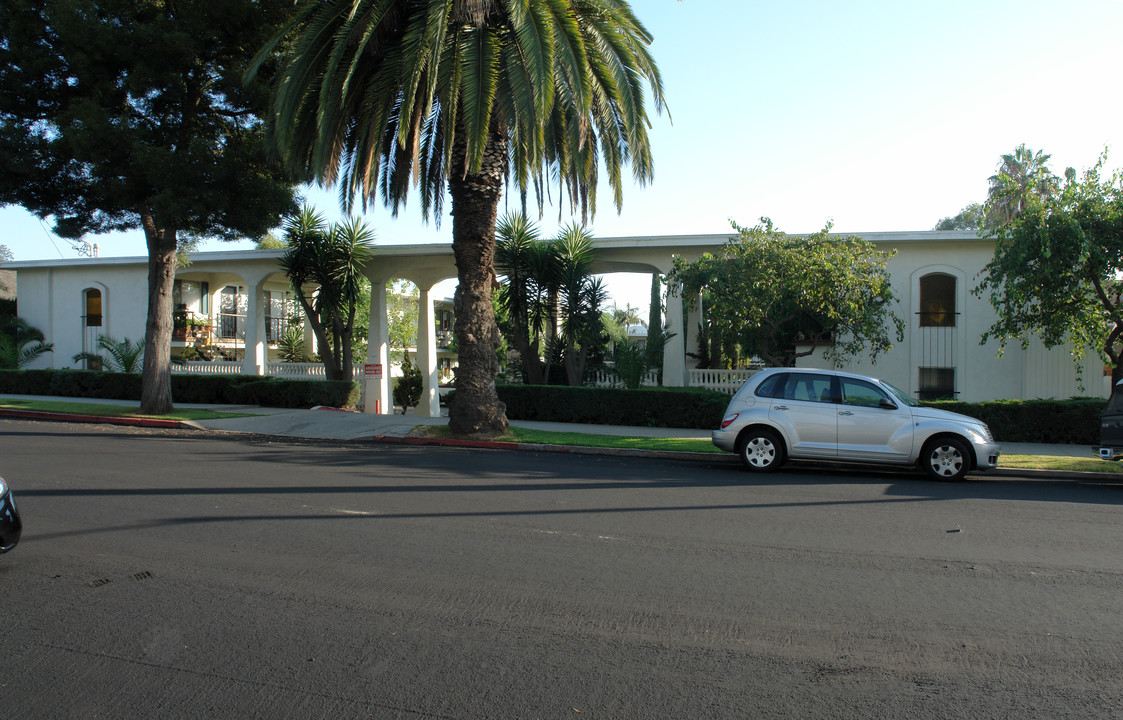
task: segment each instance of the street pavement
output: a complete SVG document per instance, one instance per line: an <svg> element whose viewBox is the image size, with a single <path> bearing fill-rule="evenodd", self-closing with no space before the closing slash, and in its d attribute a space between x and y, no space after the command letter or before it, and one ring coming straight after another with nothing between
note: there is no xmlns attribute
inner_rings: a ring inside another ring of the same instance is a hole
<svg viewBox="0 0 1123 720"><path fill-rule="evenodd" d="M175 407L203 409L227 413L246 413L244 417L203 420L180 423L163 423L164 427L177 425L207 430L308 439L353 441L407 439L417 427L448 425L448 416L428 417L412 413L387 415L368 414L331 408L298 409L212 404L194 404L180 403ZM511 426L546 431L580 433L606 436L710 439L711 430L599 425L512 420ZM1002 454L1089 458L1098 458L1096 448L1090 446L1035 443L1000 443ZM8 398L19 399L136 406L135 401L23 395L3 395ZM104 418L101 422L153 426L153 422L132 419ZM13 411L0 410L0 416L15 416ZM58 413L46 419L68 419ZM640 454L644 451L627 451Z"/></svg>

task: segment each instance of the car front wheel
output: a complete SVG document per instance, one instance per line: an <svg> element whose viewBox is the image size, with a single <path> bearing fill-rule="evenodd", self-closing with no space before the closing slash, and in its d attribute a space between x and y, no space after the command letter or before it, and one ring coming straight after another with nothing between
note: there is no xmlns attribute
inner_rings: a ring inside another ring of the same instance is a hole
<svg viewBox="0 0 1123 720"><path fill-rule="evenodd" d="M922 452L921 461L923 468L928 475L934 479L942 481L957 481L962 479L970 468L970 455L966 445L960 440L953 438L938 438L927 443Z"/></svg>
<svg viewBox="0 0 1123 720"><path fill-rule="evenodd" d="M741 441L739 454L742 462L746 469L755 472L769 472L777 469L785 462L785 451L781 440L773 432L765 430L755 430L747 433Z"/></svg>

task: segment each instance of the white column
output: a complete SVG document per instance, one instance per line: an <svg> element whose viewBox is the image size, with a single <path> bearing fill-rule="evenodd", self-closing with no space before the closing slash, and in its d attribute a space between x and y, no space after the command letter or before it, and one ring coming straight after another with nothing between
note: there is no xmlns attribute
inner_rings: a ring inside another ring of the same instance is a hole
<svg viewBox="0 0 1123 720"><path fill-rule="evenodd" d="M699 353L699 347L700 327L703 319L702 294L698 294L692 298L694 305L689 311L686 319L684 336L685 340L684 344L685 362L685 370L686 384L689 385L690 375L690 368L696 367L698 360L689 357L689 353Z"/></svg>
<svg viewBox="0 0 1123 720"><path fill-rule="evenodd" d="M435 313L432 289L419 286L419 295L417 331L417 365L421 371L423 380L422 393L418 406L418 414L425 417L440 417L439 390L439 381L437 369L437 351L435 325Z"/></svg>
<svg viewBox="0 0 1123 720"><path fill-rule="evenodd" d="M381 372L380 376L370 376L364 373L365 392L364 413L373 414L393 414L393 406L391 402L391 383L389 363L389 333L387 313L386 280L375 280L371 284L371 299L369 323L367 364L377 365Z"/></svg>
<svg viewBox="0 0 1123 720"><path fill-rule="evenodd" d="M303 350L306 356L311 357L318 353L318 344L314 329L311 321L305 314L303 322ZM306 289L307 297L311 297L313 292L311 289Z"/></svg>
<svg viewBox="0 0 1123 720"><path fill-rule="evenodd" d="M663 385L670 387L681 387L686 385L684 326L681 293L681 285L668 281L666 308L666 332L669 338L666 343L664 351L663 376Z"/></svg>
<svg viewBox="0 0 1123 720"><path fill-rule="evenodd" d="M246 332L243 365L243 374L252 375L264 375L266 370L266 355L267 351L265 325L265 307L263 293L264 279L260 280L247 278L247 293Z"/></svg>

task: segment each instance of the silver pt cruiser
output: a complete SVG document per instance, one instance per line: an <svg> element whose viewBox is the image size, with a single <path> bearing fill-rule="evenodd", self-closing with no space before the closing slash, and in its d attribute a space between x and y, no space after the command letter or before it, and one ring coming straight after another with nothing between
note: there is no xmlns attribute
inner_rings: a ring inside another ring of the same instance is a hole
<svg viewBox="0 0 1123 720"><path fill-rule="evenodd" d="M787 459L833 461L907 466L918 464L931 478L950 481L960 479L969 471L995 469L1000 451L985 423L964 415L920 406L904 392L880 379L836 371L787 368L774 368L759 372L750 377L731 399L720 427L712 433L713 444L722 450L738 453L747 470L766 473L781 467Z"/></svg>

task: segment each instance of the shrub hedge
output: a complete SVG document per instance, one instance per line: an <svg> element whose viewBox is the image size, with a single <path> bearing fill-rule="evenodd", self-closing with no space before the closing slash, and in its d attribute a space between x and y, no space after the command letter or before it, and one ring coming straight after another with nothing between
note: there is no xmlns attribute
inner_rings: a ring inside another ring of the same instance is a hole
<svg viewBox="0 0 1123 720"><path fill-rule="evenodd" d="M638 389L511 385L497 385L499 397L507 406L508 419L632 426L713 429L719 425L730 397L722 392L693 388L642 388ZM1098 398L1075 398L1067 400L1006 400L975 403L935 400L924 405L972 416L988 424L997 442L1035 442L1092 445L1099 443L1100 414L1106 401ZM172 395L176 402L255 405L292 408L323 406L353 408L359 399L358 383L282 379L256 376L172 374ZM140 401L141 375L80 370L0 370L0 393L135 400Z"/></svg>
<svg viewBox="0 0 1123 720"><path fill-rule="evenodd" d="M359 399L359 385L353 382L281 379L270 377L234 375L199 375L173 374L171 380L172 396L175 402L190 403L258 405L267 407L305 408L319 405L352 409ZM0 393L132 400L139 401L141 396L141 375L82 370L0 370Z"/></svg>
<svg viewBox="0 0 1123 720"><path fill-rule="evenodd" d="M1107 401L1099 398L1073 398L1066 400L1005 400L970 403L954 401L936 401L923 403L927 406L959 413L980 419L987 424L998 442L1031 442L1084 445L1094 445L1099 443L1101 413Z"/></svg>
<svg viewBox="0 0 1123 720"><path fill-rule="evenodd" d="M635 389L556 386L497 385L499 398L507 405L508 419L634 426L711 429L719 425L730 396L711 390L691 388L645 388Z"/></svg>
<svg viewBox="0 0 1123 720"><path fill-rule="evenodd" d="M716 391L682 388L642 388L637 390L557 386L498 385L497 389L501 400L507 404L507 417L511 419L618 425L712 429L719 425L730 396ZM926 406L959 413L980 419L988 425L997 441L1094 445L1099 442L1100 415L1106 401L1098 398L1074 398L1067 400L1008 400L971 403L952 401L925 402Z"/></svg>

